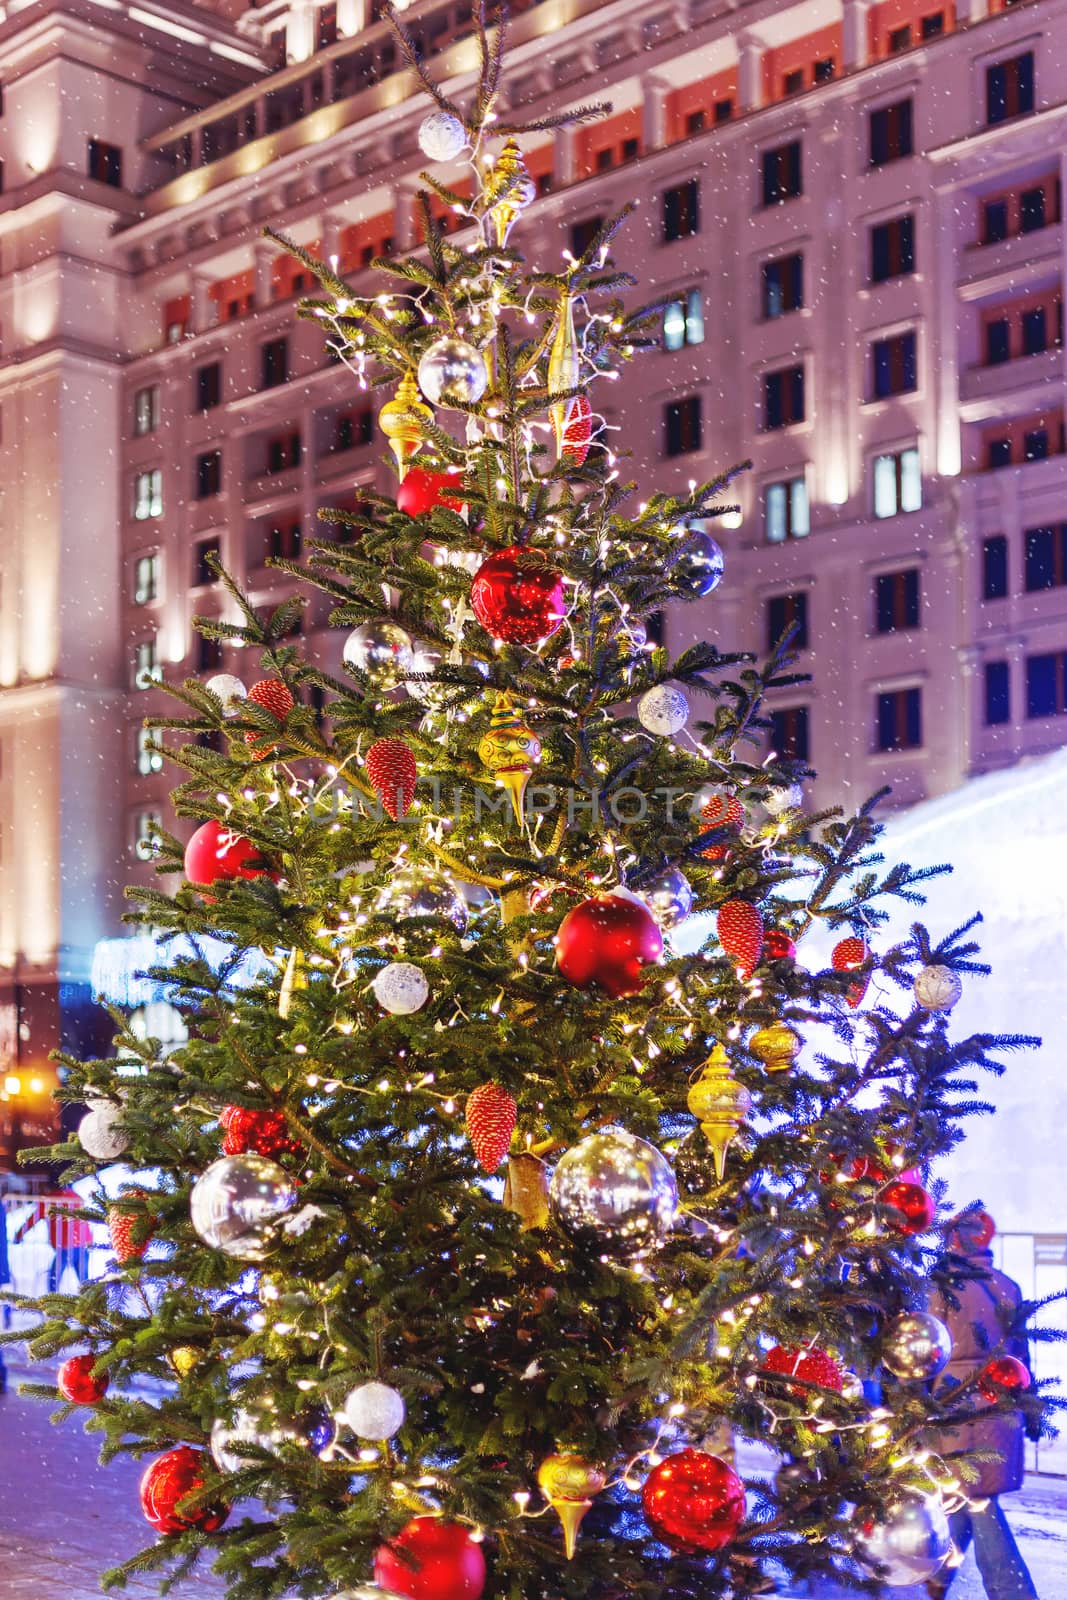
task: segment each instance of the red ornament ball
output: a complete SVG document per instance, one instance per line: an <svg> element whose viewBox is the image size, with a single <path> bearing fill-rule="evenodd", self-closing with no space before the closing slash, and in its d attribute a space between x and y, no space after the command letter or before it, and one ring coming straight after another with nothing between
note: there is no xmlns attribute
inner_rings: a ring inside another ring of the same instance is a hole
<svg viewBox="0 0 1067 1600"><path fill-rule="evenodd" d="M62 1363L57 1374L57 1387L60 1394L67 1401L77 1404L92 1404L103 1398L109 1388L109 1380L106 1374L95 1377L93 1371L97 1358L94 1354L84 1354L69 1358Z"/></svg>
<svg viewBox="0 0 1067 1600"><path fill-rule="evenodd" d="M187 843L184 859L184 875L192 884L209 885L221 880L248 879L263 875L267 870L257 845L212 818L197 828Z"/></svg>
<svg viewBox="0 0 1067 1600"><path fill-rule="evenodd" d="M766 1371L793 1376L802 1380L801 1384L788 1386L789 1393L796 1397L806 1397L809 1393L802 1385L806 1383L817 1384L838 1393L842 1391L843 1377L840 1367L827 1353L816 1347L798 1348L775 1346L765 1356L763 1366Z"/></svg>
<svg viewBox="0 0 1067 1600"><path fill-rule="evenodd" d="M831 954L831 965L835 971L850 971L862 966L869 956L869 950L865 940L855 936L849 936L837 943ZM846 993L847 1004L854 1009L860 1005L867 990L871 976L867 974L849 987Z"/></svg>
<svg viewBox="0 0 1067 1600"><path fill-rule="evenodd" d="M467 1133L478 1162L487 1173L495 1172L508 1152L517 1122L518 1108L515 1099L498 1084L491 1082L478 1086L468 1097L465 1115Z"/></svg>
<svg viewBox="0 0 1067 1600"><path fill-rule="evenodd" d="M894 1224L898 1231L908 1236L926 1232L932 1225L936 1216L936 1205L931 1195L920 1184L902 1179L897 1179L886 1185L878 1194L879 1202L892 1208L900 1213L900 1220Z"/></svg>
<svg viewBox="0 0 1067 1600"><path fill-rule="evenodd" d="M796 948L794 941L786 933L772 929L766 931L764 935L762 958L767 961L773 961L795 958Z"/></svg>
<svg viewBox="0 0 1067 1600"><path fill-rule="evenodd" d="M403 819L412 804L417 781L417 768L414 754L403 738L387 737L375 741L368 749L365 762L368 777L385 811L395 821Z"/></svg>
<svg viewBox="0 0 1067 1600"><path fill-rule="evenodd" d="M250 1109L231 1105L224 1108L218 1120L224 1132L222 1150L224 1155L229 1156L253 1153L273 1159L282 1154L302 1155L304 1148L292 1135L286 1117L279 1111Z"/></svg>
<svg viewBox="0 0 1067 1600"><path fill-rule="evenodd" d="M692 1449L686 1449L661 1461L648 1476L641 1493L645 1517L655 1537L678 1552L721 1550L733 1539L745 1515L745 1494L743 1484L735 1472L717 1457Z"/></svg>
<svg viewBox="0 0 1067 1600"><path fill-rule="evenodd" d="M553 635L562 624L565 614L563 580L544 552L535 548L510 546L490 556L479 568L472 582L471 603L478 621L492 637L505 642L530 645Z"/></svg>
<svg viewBox="0 0 1067 1600"><path fill-rule="evenodd" d="M563 463L573 466L582 466L588 455L592 440L592 410L588 397L582 394L567 402L566 418L563 429L560 455Z"/></svg>
<svg viewBox="0 0 1067 1600"><path fill-rule="evenodd" d="M113 1206L108 1209L107 1217L112 1251L119 1264L124 1265L143 1259L154 1232L153 1228L145 1229L145 1217ZM138 1237L133 1237L136 1228Z"/></svg>
<svg viewBox="0 0 1067 1600"><path fill-rule="evenodd" d="M1009 1354L990 1360L982 1370L978 1379L978 1390L982 1397L990 1403L994 1403L1008 1394L1028 1389L1031 1384L1031 1373L1023 1361Z"/></svg>
<svg viewBox="0 0 1067 1600"><path fill-rule="evenodd" d="M223 1503L204 1506L184 1512L177 1510L180 1502L203 1487L203 1453L184 1445L168 1451L149 1465L140 1482L140 1497L143 1513L150 1524L161 1534L176 1534L195 1527L206 1532L214 1532L223 1525L228 1515L229 1507Z"/></svg>
<svg viewBox="0 0 1067 1600"><path fill-rule="evenodd" d="M412 518L428 514L439 504L459 512L462 508L463 500L454 493L459 488L463 475L461 467L438 471L416 466L411 466L397 492L396 501L399 509ZM453 494L445 494L445 489L453 489Z"/></svg>
<svg viewBox="0 0 1067 1600"><path fill-rule="evenodd" d="M486 1564L481 1545L462 1524L431 1517L419 1517L410 1521L390 1542L379 1547L374 1561L374 1580L382 1589L416 1600L479 1600L486 1583Z"/></svg>
<svg viewBox="0 0 1067 1600"><path fill-rule="evenodd" d="M615 999L637 994L644 980L643 966L658 962L662 954L662 936L658 923L645 905L622 894L586 899L567 913L557 931L555 941L556 961L562 974L571 984L584 989L596 983Z"/></svg>
<svg viewBox="0 0 1067 1600"><path fill-rule="evenodd" d="M719 941L724 951L734 959L741 977L747 980L759 963L763 945L763 917L758 907L749 902L741 900L729 900L721 906L717 915L717 930Z"/></svg>

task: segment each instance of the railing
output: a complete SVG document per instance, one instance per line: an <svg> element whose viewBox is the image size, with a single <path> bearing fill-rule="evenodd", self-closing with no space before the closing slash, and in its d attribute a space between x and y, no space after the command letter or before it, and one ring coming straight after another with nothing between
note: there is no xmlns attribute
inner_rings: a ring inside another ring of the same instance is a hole
<svg viewBox="0 0 1067 1600"><path fill-rule="evenodd" d="M1067 1291L1067 1234L1027 1234L1010 1232L995 1236L993 1244L995 1264L1018 1283L1026 1299L1038 1300L1058 1292ZM1067 1345L1032 1341L1029 1349L1035 1378L1059 1378L1060 1392L1067 1392ZM1052 1444L1027 1445L1027 1470L1067 1477L1067 1437L1063 1432ZM1052 1305L1035 1321L1050 1327L1067 1326L1067 1305L1066 1301Z"/></svg>

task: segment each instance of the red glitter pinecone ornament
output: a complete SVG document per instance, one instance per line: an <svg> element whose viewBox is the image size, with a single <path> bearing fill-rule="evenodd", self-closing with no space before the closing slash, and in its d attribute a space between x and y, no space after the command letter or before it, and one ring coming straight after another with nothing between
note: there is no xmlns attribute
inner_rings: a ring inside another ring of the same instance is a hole
<svg viewBox="0 0 1067 1600"><path fill-rule="evenodd" d="M568 412L562 436L561 460L569 466L582 466L588 455L592 440L592 410L588 398L583 394L568 402Z"/></svg>
<svg viewBox="0 0 1067 1600"><path fill-rule="evenodd" d="M724 951L734 959L741 977L747 979L759 964L763 943L763 918L759 908L750 902L739 900L729 900L721 906L717 915L717 930L719 941Z"/></svg>
<svg viewBox="0 0 1067 1600"><path fill-rule="evenodd" d="M388 737L378 740L368 749L365 762L368 777L385 811L395 821L401 820L410 808L414 795L417 779L416 759L404 739Z"/></svg>
<svg viewBox="0 0 1067 1600"><path fill-rule="evenodd" d="M108 1208L107 1217L112 1250L117 1261L122 1265L143 1259L155 1229L145 1230L143 1215L123 1210L115 1206ZM135 1227L139 1238L133 1238Z"/></svg>
<svg viewBox="0 0 1067 1600"><path fill-rule="evenodd" d="M703 831L714 829L728 830L734 834L739 834L745 819L744 808L734 796L712 795L701 809L700 816ZM700 853L706 860L722 860L731 846L727 843L716 843L707 845Z"/></svg>
<svg viewBox="0 0 1067 1600"><path fill-rule="evenodd" d="M868 957L869 951L865 940L855 936L850 936L838 942L831 954L831 965L835 971L850 971L861 966ZM855 1010L862 1002L870 981L870 975L866 974L850 986L846 993L847 1004Z"/></svg>
<svg viewBox="0 0 1067 1600"><path fill-rule="evenodd" d="M827 1353L816 1347L798 1349L788 1347L776 1346L768 1352L762 1364L766 1371L794 1376L806 1383L814 1383L838 1393L842 1391L843 1377L840 1367ZM796 1397L804 1397L808 1392L799 1384L789 1386L789 1392Z"/></svg>
<svg viewBox="0 0 1067 1600"><path fill-rule="evenodd" d="M278 678L268 678L257 682L248 689L247 698L272 714L283 725L295 704L294 697L285 683ZM275 742L259 743L265 737L259 730L249 730L244 734L247 745L254 747L252 751L253 759L260 760L267 758L278 748Z"/></svg>
<svg viewBox="0 0 1067 1600"><path fill-rule="evenodd" d="M145 1518L161 1534L176 1534L195 1527L206 1532L214 1532L224 1524L230 1509L224 1502L179 1512L177 1508L184 1499L202 1488L204 1480L204 1454L187 1445L182 1445L165 1453L150 1464L140 1481L140 1501Z"/></svg>
<svg viewBox="0 0 1067 1600"><path fill-rule="evenodd" d="M303 1146L292 1135L284 1113L272 1110L258 1110L229 1105L220 1113L219 1122L224 1132L221 1151L228 1156L251 1153L274 1159L280 1154L303 1154Z"/></svg>
<svg viewBox="0 0 1067 1600"><path fill-rule="evenodd" d="M490 1173L495 1171L508 1152L518 1117L518 1107L512 1096L498 1084L489 1082L476 1088L468 1098L466 1108L466 1129L475 1155L483 1170Z"/></svg>

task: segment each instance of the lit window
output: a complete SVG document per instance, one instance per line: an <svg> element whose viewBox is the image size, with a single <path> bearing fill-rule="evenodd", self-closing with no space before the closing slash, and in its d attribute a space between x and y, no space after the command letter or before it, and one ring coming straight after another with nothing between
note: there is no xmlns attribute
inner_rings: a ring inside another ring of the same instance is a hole
<svg viewBox="0 0 1067 1600"><path fill-rule="evenodd" d="M134 651L133 672L133 688L145 690L161 680L162 672L158 656L158 642L156 634L152 634L136 643Z"/></svg>
<svg viewBox="0 0 1067 1600"><path fill-rule="evenodd" d="M765 491L765 534L768 542L783 542L788 539L807 536L810 530L809 507L806 480L802 475L788 480L767 484Z"/></svg>
<svg viewBox="0 0 1067 1600"><path fill-rule="evenodd" d="M701 290L695 289L689 291L684 297L669 302L664 311L663 328L663 343L666 351L675 351L686 345L697 345L704 341L704 322Z"/></svg>
<svg viewBox="0 0 1067 1600"><path fill-rule="evenodd" d="M159 576L159 556L156 551L137 559L134 566L132 598L135 605L144 605L158 599Z"/></svg>
<svg viewBox="0 0 1067 1600"><path fill-rule="evenodd" d="M134 855L141 861L150 861L159 854L161 842L159 836L162 825L161 813L156 810L144 810L135 814L133 821L132 836L132 846Z"/></svg>
<svg viewBox="0 0 1067 1600"><path fill-rule="evenodd" d="M161 771L163 766L163 756L161 751L155 747L155 736L152 730L145 728L138 728L136 736L136 770L141 775L148 775Z"/></svg>
<svg viewBox="0 0 1067 1600"><path fill-rule="evenodd" d="M158 468L138 473L135 478L134 485L133 516L135 520L141 521L162 515L163 508L162 485L162 470Z"/></svg>
<svg viewBox="0 0 1067 1600"><path fill-rule="evenodd" d="M874 461L873 484L874 515L879 519L920 509L922 504L922 481L918 448L911 447L901 451L879 455Z"/></svg>
<svg viewBox="0 0 1067 1600"><path fill-rule="evenodd" d="M134 436L142 436L152 433L158 428L160 419L159 390L158 385L150 385L137 390L134 397Z"/></svg>

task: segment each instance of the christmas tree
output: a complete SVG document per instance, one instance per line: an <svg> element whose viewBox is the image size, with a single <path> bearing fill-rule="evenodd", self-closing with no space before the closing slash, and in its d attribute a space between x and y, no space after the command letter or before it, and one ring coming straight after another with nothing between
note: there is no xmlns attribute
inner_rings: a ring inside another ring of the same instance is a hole
<svg viewBox="0 0 1067 1600"><path fill-rule="evenodd" d="M921 904L921 874L881 860L873 802L851 818L802 812L803 768L766 750L765 697L791 682L788 639L764 667L701 643L672 659L651 626L663 610L713 593L724 559L706 524L727 509L731 476L641 502L597 412L598 393L654 340L663 308L626 309L631 280L612 259L618 218L559 270L527 265L516 246L535 190L521 156L526 127L496 118L503 32L480 17L480 80L469 105L442 96L399 21L398 35L434 106L419 134L428 159L466 166L470 194L425 175L423 251L378 265L381 289L366 298L302 251L322 290L302 306L359 383L390 391L380 415L398 486L335 515L296 576L330 597L344 642L342 675L304 658L293 636L301 599L261 616L230 583L242 623L203 622L204 633L261 657L264 677L249 688L228 674L173 687L183 713L157 725L167 754L185 773L173 806L195 831L161 839L159 869L175 892L139 892L132 918L175 944L156 976L186 1020L189 1041L168 1054L116 1012L116 1060L65 1061L65 1098L92 1106L75 1142L48 1152L71 1180L123 1159L134 1173L118 1198L84 1208L110 1227L114 1262L103 1280L42 1298L34 1354L64 1357L58 1389L104 1436L103 1450L146 1457L141 1502L158 1540L105 1579L214 1561L232 1599L397 1595L433 1600L754 1595L784 1576L848 1575L867 1588L931 1577L951 1554L945 1510L965 1501L974 1466L948 1448L953 1428L977 1414L1021 1409L1040 1432L1052 1404L1003 1346L968 1383L938 1384L950 1343L927 1300L974 1270L957 1251L958 1216L930 1174L979 1103L974 1077L1025 1038L949 1038L947 1015L978 964L970 927L879 948L888 897ZM697 912L715 914L701 949L679 954L676 929ZM745 1473L746 1447L762 1441L784 1458L776 1475ZM455 241L436 224L431 196L464 217ZM837 939L829 968L804 957L823 929Z"/></svg>

